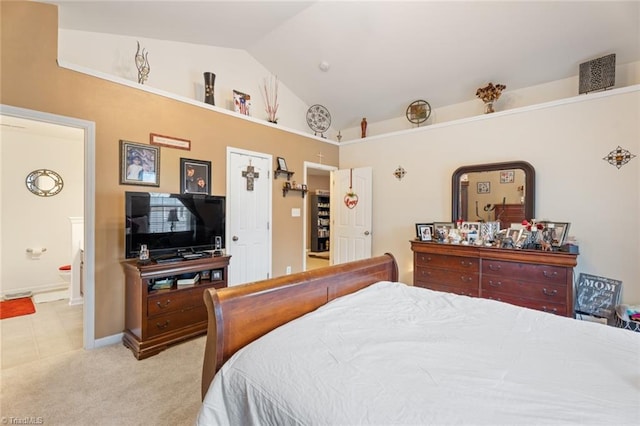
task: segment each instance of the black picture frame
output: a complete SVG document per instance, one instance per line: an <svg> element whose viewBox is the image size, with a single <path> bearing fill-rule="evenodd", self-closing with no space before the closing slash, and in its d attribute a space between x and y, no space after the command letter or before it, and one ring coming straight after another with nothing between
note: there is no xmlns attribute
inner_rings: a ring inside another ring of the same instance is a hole
<svg viewBox="0 0 640 426"><path fill-rule="evenodd" d="M418 239L421 241L432 241L434 238L434 228L433 224L416 224L416 228L418 235Z"/></svg>
<svg viewBox="0 0 640 426"><path fill-rule="evenodd" d="M282 157L277 157L277 170L281 171L285 171L288 172L288 169L286 164L286 160Z"/></svg>
<svg viewBox="0 0 640 426"><path fill-rule="evenodd" d="M487 194L491 192L491 183L487 181L485 182L477 182L477 193L480 194Z"/></svg>
<svg viewBox="0 0 640 426"><path fill-rule="evenodd" d="M160 148L156 146L146 145L124 140L120 140L120 184L146 186L160 186Z"/></svg>
<svg viewBox="0 0 640 426"><path fill-rule="evenodd" d="M180 190L182 194L203 194L210 195L212 187L211 172L212 166L210 161L206 161L184 158L180 158Z"/></svg>

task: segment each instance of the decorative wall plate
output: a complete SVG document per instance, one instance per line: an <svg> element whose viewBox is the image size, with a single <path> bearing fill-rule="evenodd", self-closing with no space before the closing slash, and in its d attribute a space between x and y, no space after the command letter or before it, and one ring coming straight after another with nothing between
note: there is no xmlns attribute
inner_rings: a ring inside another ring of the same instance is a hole
<svg viewBox="0 0 640 426"><path fill-rule="evenodd" d="M427 101L423 100L416 100L409 105L406 111L406 117L411 123L419 125L424 122L428 119L431 113L431 109L430 105Z"/></svg>
<svg viewBox="0 0 640 426"><path fill-rule="evenodd" d="M322 137L324 137L323 133L329 129L331 122L331 116L327 108L319 104L315 104L310 107L307 112L306 117L307 122L312 131L313 130L316 136L319 132Z"/></svg>

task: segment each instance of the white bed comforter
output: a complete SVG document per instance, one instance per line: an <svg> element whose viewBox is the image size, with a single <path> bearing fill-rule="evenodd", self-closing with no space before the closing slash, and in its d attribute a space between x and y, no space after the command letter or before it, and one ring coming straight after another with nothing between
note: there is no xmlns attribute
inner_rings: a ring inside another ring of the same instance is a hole
<svg viewBox="0 0 640 426"><path fill-rule="evenodd" d="M636 425L640 422L640 334L621 329L570 319L494 301L432 291L396 283L382 282L332 302L305 316L280 327L236 353L216 375L206 396L197 420L199 425L349 425L359 424L398 425L484 424L493 425L551 424Z"/></svg>

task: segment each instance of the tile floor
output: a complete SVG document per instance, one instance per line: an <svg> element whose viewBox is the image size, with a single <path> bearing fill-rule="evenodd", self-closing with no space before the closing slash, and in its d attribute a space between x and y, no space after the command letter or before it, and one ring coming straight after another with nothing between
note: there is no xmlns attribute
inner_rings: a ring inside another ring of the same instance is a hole
<svg viewBox="0 0 640 426"><path fill-rule="evenodd" d="M2 369L8 368L65 352L82 348L83 330L83 305L69 306L68 299L46 302L36 304L36 313L28 315L0 320L0 347L1 359L0 364Z"/></svg>

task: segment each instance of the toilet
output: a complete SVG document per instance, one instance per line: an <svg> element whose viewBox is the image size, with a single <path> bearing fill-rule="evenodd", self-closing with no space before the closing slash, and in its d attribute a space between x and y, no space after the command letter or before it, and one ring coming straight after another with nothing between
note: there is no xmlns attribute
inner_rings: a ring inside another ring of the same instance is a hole
<svg viewBox="0 0 640 426"><path fill-rule="evenodd" d="M60 277L64 282L67 286L67 287L70 286L71 280L71 265L63 265L58 268L58 273Z"/></svg>

